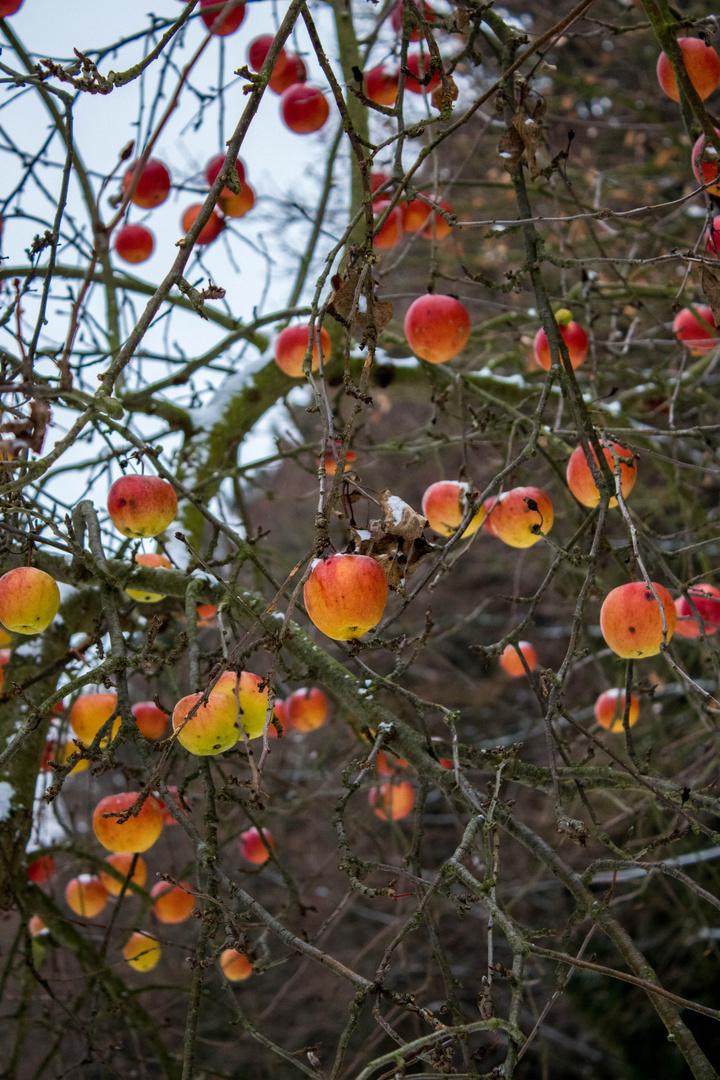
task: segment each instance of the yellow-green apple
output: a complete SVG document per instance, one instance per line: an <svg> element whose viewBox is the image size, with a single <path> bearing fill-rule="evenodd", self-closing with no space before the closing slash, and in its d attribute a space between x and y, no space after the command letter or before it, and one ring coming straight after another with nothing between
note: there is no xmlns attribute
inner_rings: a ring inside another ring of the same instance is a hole
<svg viewBox="0 0 720 1080"><path fill-rule="evenodd" d="M310 619L320 631L335 640L352 640L362 636L382 619L387 599L388 585L385 573L375 560L367 556L356 554L336 554L325 560L317 560L304 587L304 600Z"/></svg>
<svg viewBox="0 0 720 1080"><path fill-rule="evenodd" d="M386 782L370 789L368 798L369 804L377 816L386 821L400 820L410 814L414 806L415 798L414 790L411 784L406 781L394 782Z"/></svg>
<svg viewBox="0 0 720 1080"><path fill-rule="evenodd" d="M252 966L247 956L234 949L227 949L222 952L220 959L220 965L224 975L230 981L242 981L248 978L252 972Z"/></svg>
<svg viewBox="0 0 720 1080"><path fill-rule="evenodd" d="M328 701L326 695L318 688L303 688L295 691L288 697L285 703L286 714L291 727L301 732L310 732L324 725L327 717L328 707Z"/></svg>
<svg viewBox="0 0 720 1080"><path fill-rule="evenodd" d="M515 678L525 676L526 671L514 645L508 643L500 657L500 664L505 673ZM522 654L529 669L534 671L538 661L536 649L529 641L519 641L517 647Z"/></svg>
<svg viewBox="0 0 720 1080"><path fill-rule="evenodd" d="M58 611L60 602L60 594L57 584L50 574L34 567L27 566L12 569L0 577L0 619L8 631L28 635L42 632L50 625Z"/></svg>
<svg viewBox="0 0 720 1080"><path fill-rule="evenodd" d="M213 692L227 695L238 708L240 725L250 740L263 734L269 703L269 689L262 678L249 671L242 671L239 676L233 672L224 672L213 688Z"/></svg>
<svg viewBox="0 0 720 1080"><path fill-rule="evenodd" d="M91 743L98 732L117 710L117 695L113 693L86 693L77 698L70 711L70 724L76 736L87 745ZM119 716L112 726L111 734L113 739L121 725Z"/></svg>
<svg viewBox="0 0 720 1080"><path fill-rule="evenodd" d="M286 375L295 378L301 378L304 374L302 368L309 341L309 328L305 323L287 327L280 332L275 342L274 357L277 364ZM320 343L325 364L329 359L331 350L331 340L328 332L323 326L320 331ZM313 371L319 369L320 357L317 340L317 329L314 327L313 345L311 357L311 367Z"/></svg>
<svg viewBox="0 0 720 1080"><path fill-rule="evenodd" d="M468 341L470 333L470 318L467 310L461 302L450 296L432 293L424 295L416 299L410 306L404 319L404 330L408 343L414 354L431 363L444 363L460 353Z"/></svg>
<svg viewBox="0 0 720 1080"><path fill-rule="evenodd" d="M572 313L567 309L561 309L555 313L555 320L559 327L563 339L566 345L573 369L582 365L586 359L588 348L588 340L586 332L572 318ZM537 331L534 341L534 355L538 364L547 371L551 366L551 353L545 329L541 328Z"/></svg>
<svg viewBox="0 0 720 1080"><path fill-rule="evenodd" d="M673 323L673 331L680 342L688 345L691 355L699 356L717 347L720 343L720 339L709 327L715 328L715 319L711 308L707 305L695 305L694 311L689 308L682 309L676 316ZM703 321L701 323L697 316Z"/></svg>
<svg viewBox="0 0 720 1080"><path fill-rule="evenodd" d="M568 462L566 474L569 488L577 500L585 506L593 508L600 503L600 493L592 474L582 447L577 447L572 453ZM620 489L624 499L628 495L634 486L637 475L635 463L632 459L632 452L613 442L601 445L602 451L611 473L615 474L616 467L615 458L619 458ZM612 496L609 502L609 507L615 507L619 504L617 498ZM598 460L595 451L591 449L596 466ZM615 490L614 480L612 490Z"/></svg>
<svg viewBox="0 0 720 1080"><path fill-rule="evenodd" d="M172 564L168 558L158 553L149 553L147 554L135 554L135 561L138 565L156 568L172 569ZM127 587L126 592L131 598L139 602L148 603L154 603L164 599L164 594L138 589Z"/></svg>
<svg viewBox="0 0 720 1080"><path fill-rule="evenodd" d="M145 801L138 812L130 815L122 822L118 816L132 808L139 798L139 792L125 792L105 797L99 801L93 813L93 829L98 840L107 850L120 854L142 852L150 848L158 839L162 830L163 822L162 811L156 799L151 794Z"/></svg>
<svg viewBox="0 0 720 1080"><path fill-rule="evenodd" d="M467 498L471 490L467 483L452 481L439 481L434 483L425 491L422 501L422 511L433 531L445 536L453 535L469 508ZM482 516L479 505L462 535L467 537L473 534L479 527L482 522Z"/></svg>
<svg viewBox="0 0 720 1080"><path fill-rule="evenodd" d="M135 855L131 853L110 854L106 859L106 863L119 873L123 879L128 879L128 885L133 884L142 888L145 884L147 877L147 867L142 857L137 856L134 869L131 877L129 877ZM119 896L123 888L123 881L112 874L101 871L100 876L103 884L110 895Z"/></svg>
<svg viewBox="0 0 720 1080"><path fill-rule="evenodd" d="M720 81L720 59L715 49L696 37L681 37L676 40L682 52L683 63L693 86L702 100L710 96ZM665 53L661 52L657 62L656 72L659 85L666 95L676 102L679 102L679 92L675 73L671 64Z"/></svg>
<svg viewBox="0 0 720 1080"><path fill-rule="evenodd" d="M274 840L268 829L263 828L261 832L254 826L240 834L238 845L241 856L253 864L260 865L267 861L269 857L269 850L275 847Z"/></svg>
<svg viewBox="0 0 720 1080"><path fill-rule="evenodd" d="M512 547L523 548L530 547L551 530L554 519L552 503L546 493L540 489L531 486L514 488L493 499L488 499L483 505L483 511L486 515L485 526L488 532Z"/></svg>
<svg viewBox="0 0 720 1080"><path fill-rule="evenodd" d="M107 903L108 895L107 890L99 877L87 874L82 874L66 883L65 898L68 905L75 914L88 918L93 918L101 912Z"/></svg>
<svg viewBox="0 0 720 1080"><path fill-rule="evenodd" d="M597 698L594 708L594 715L599 725L613 733L618 733L624 729L623 721L626 698L625 691L614 688L605 691ZM636 695L631 692L628 719L629 726L634 725L639 717L639 701Z"/></svg>
<svg viewBox="0 0 720 1080"><path fill-rule="evenodd" d="M710 636L716 633L720 625L720 590L708 583L703 583L691 587L686 591L691 598L703 625L705 636ZM697 639L701 634L693 612L685 596L680 595L675 602L677 616L676 635L688 639Z"/></svg>
<svg viewBox="0 0 720 1080"><path fill-rule="evenodd" d="M666 589L658 583L652 583L657 599L652 590L643 582L631 582L613 589L604 600L600 615L600 626L607 645L619 656L626 659L637 659L658 654L663 643L663 621L661 610L664 614L667 643L672 638L676 625L676 609L672 598Z"/></svg>
<svg viewBox="0 0 720 1080"><path fill-rule="evenodd" d="M136 722L137 728L144 737L150 740L158 740L163 737L167 723L167 715L153 702L141 702L134 705L131 710Z"/></svg>
<svg viewBox="0 0 720 1080"><path fill-rule="evenodd" d="M120 478L113 483L108 496L108 511L114 525L122 535L131 538L150 538L162 533L175 518L177 511L177 497L171 485L160 477L130 474Z"/></svg>
<svg viewBox="0 0 720 1080"><path fill-rule="evenodd" d="M151 890L150 894L153 901L153 913L159 921L168 924L176 924L186 921L191 915L194 909L194 897L190 883L186 881L177 886L165 881L159 881Z"/></svg>
<svg viewBox="0 0 720 1080"><path fill-rule="evenodd" d="M181 699L175 707L172 718L173 729L177 734L177 739L184 748L196 756L206 756L218 754L230 749L237 742L238 736L237 720L238 716L236 701L231 693L209 693L207 701L202 701L203 695L198 693L189 695Z"/></svg>
<svg viewBox="0 0 720 1080"><path fill-rule="evenodd" d="M123 949L123 957L133 969L140 972L147 972L153 969L160 959L162 951L160 943L153 936L137 931L132 933Z"/></svg>

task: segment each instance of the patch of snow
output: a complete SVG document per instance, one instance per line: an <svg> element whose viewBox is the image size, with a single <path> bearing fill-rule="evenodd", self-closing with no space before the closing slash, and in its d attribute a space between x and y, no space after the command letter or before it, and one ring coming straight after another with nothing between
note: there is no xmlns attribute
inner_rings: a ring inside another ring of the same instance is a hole
<svg viewBox="0 0 720 1080"><path fill-rule="evenodd" d="M43 649L43 639L40 634L39 636L34 637L23 640L21 644L16 647L15 651L16 655L23 657L37 657L41 656ZM84 639L87 635L80 635Z"/></svg>
<svg viewBox="0 0 720 1080"><path fill-rule="evenodd" d="M6 820L9 816L14 790L10 784L6 781L0 781L0 821Z"/></svg>
<svg viewBox="0 0 720 1080"><path fill-rule="evenodd" d="M403 500L396 496L390 496L387 501L387 507L392 516L394 526L400 526L402 519L404 509L412 510Z"/></svg>
<svg viewBox="0 0 720 1080"><path fill-rule="evenodd" d="M355 529L356 534L361 541L370 540L371 534L369 530L363 529Z"/></svg>

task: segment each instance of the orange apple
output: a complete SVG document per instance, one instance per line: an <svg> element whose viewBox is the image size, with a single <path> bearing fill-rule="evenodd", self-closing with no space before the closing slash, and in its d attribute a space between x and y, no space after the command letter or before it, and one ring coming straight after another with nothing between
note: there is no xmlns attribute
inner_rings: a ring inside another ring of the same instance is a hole
<svg viewBox="0 0 720 1080"><path fill-rule="evenodd" d="M163 737L167 723L167 715L153 702L141 702L134 705L131 710L136 722L137 728L144 737L150 740L158 740Z"/></svg>
<svg viewBox="0 0 720 1080"><path fill-rule="evenodd" d="M160 567L168 569L172 569L172 564L168 558L158 553L151 553L147 554L135 554L135 561L139 566ZM133 599L139 602L148 603L154 603L164 599L164 594L160 594L152 592L136 589L126 588L127 594Z"/></svg>
<svg viewBox="0 0 720 1080"><path fill-rule="evenodd" d="M42 632L51 624L59 609L60 595L57 584L51 575L34 567L26 566L13 569L0 576L0 619L8 631L28 635Z"/></svg>
<svg viewBox="0 0 720 1080"><path fill-rule="evenodd" d="M36 884L44 884L52 877L55 871L55 858L51 855L41 855L30 863L27 868L27 877Z"/></svg>
<svg viewBox="0 0 720 1080"><path fill-rule="evenodd" d="M376 760L378 774L391 776L395 775L401 770L406 768L408 764L405 760L394 756L386 754L386 752L381 750L378 754Z"/></svg>
<svg viewBox="0 0 720 1080"><path fill-rule="evenodd" d="M711 308L707 305L695 305L694 311L688 308L682 309L675 318L673 324L673 331L680 342L688 345L691 355L699 356L717 347L720 342L718 336L700 322L696 316L700 317L710 327L715 327L715 320Z"/></svg>
<svg viewBox="0 0 720 1080"><path fill-rule="evenodd" d="M603 692L595 702L594 711L595 717L599 725L613 733L617 733L624 730L623 721L626 698L625 691L613 688ZM635 694L631 693L630 706L628 717L628 725L633 727L639 716L639 701Z"/></svg>
<svg viewBox="0 0 720 1080"><path fill-rule="evenodd" d="M467 310L461 302L450 296L432 293L424 295L416 299L408 309L404 322L404 330L408 343L414 354L431 363L444 363L460 353L467 343L470 333L470 318Z"/></svg>
<svg viewBox="0 0 720 1080"><path fill-rule="evenodd" d="M269 89L280 96L289 88L296 84L305 82L307 77L306 67L301 57L297 54L287 52L283 64L278 57L268 83Z"/></svg>
<svg viewBox="0 0 720 1080"><path fill-rule="evenodd" d="M160 959L162 951L160 943L153 936L140 932L134 932L123 948L123 957L134 970L141 972L147 972L153 969Z"/></svg>
<svg viewBox="0 0 720 1080"><path fill-rule="evenodd" d="M205 604L203 605L197 605L196 611L197 617L197 626L203 626L211 625L217 615L217 606L210 604Z"/></svg>
<svg viewBox="0 0 720 1080"><path fill-rule="evenodd" d="M328 707L328 701L326 696L319 688L310 688L295 690L286 700L285 706L290 726L301 732L310 732L324 725L327 717Z"/></svg>
<svg viewBox="0 0 720 1080"><path fill-rule="evenodd" d="M467 497L470 491L469 485L463 482L447 481L437 481L425 491L422 501L422 511L430 526L434 531L444 536L452 536L460 524L468 509ZM482 515L478 506L473 517L463 533L463 538L472 535L479 527L482 521Z"/></svg>
<svg viewBox="0 0 720 1080"><path fill-rule="evenodd" d="M99 877L87 874L82 874L66 883L65 898L68 905L75 914L87 918L93 918L103 910L107 903L108 895L107 890Z"/></svg>
<svg viewBox="0 0 720 1080"><path fill-rule="evenodd" d="M223 673L213 689L213 694L223 694L230 698L234 708L237 707L242 728L250 739L257 738L263 734L269 701L269 691L262 678L251 672L244 671L238 675L228 671Z"/></svg>
<svg viewBox="0 0 720 1080"><path fill-rule="evenodd" d="M241 181L241 190L237 193L230 193L227 195L222 195L219 200L219 205L220 209L226 218L237 219L241 218L252 209L255 203L255 193L252 187L246 181Z"/></svg>
<svg viewBox="0 0 720 1080"><path fill-rule="evenodd" d="M575 369L583 364L586 358L588 349L588 340L586 332L573 320L571 312L566 309L561 309L555 313L555 318L568 351L572 368ZM534 341L534 355L537 362L544 370L549 371L551 366L551 357L549 344L545 330L541 328L537 331Z"/></svg>
<svg viewBox="0 0 720 1080"><path fill-rule="evenodd" d="M135 856L131 853L109 855L105 861L127 880ZM100 871L100 879L110 895L117 896L122 892L123 882L111 874ZM145 884L147 877L147 867L142 857L138 856L136 862L134 871L128 882L136 885L142 888Z"/></svg>
<svg viewBox="0 0 720 1080"><path fill-rule="evenodd" d="M361 637L382 619L387 599L388 585L385 573L376 561L370 557L356 554L336 554L325 560L317 560L304 586L304 600L310 619L320 631L335 640L352 640Z"/></svg>
<svg viewBox="0 0 720 1080"><path fill-rule="evenodd" d="M700 38L680 37L677 42L682 52L683 62L691 82L701 99L706 99L716 88L720 80L720 59L715 49L707 45ZM660 87L674 102L679 102L679 92L675 72L665 53L661 52L657 62L656 73Z"/></svg>
<svg viewBox="0 0 720 1080"><path fill-rule="evenodd" d="M117 710L117 695L113 693L85 693L77 698L70 711L70 724L76 736L87 745L91 743L98 732ZM120 726L119 716L112 726L111 738L115 736Z"/></svg>
<svg viewBox="0 0 720 1080"><path fill-rule="evenodd" d="M108 496L108 511L115 528L123 535L130 538L150 538L162 533L175 518L177 511L177 497L171 485L160 477L130 474L120 478L113 483Z"/></svg>
<svg viewBox="0 0 720 1080"><path fill-rule="evenodd" d="M147 798L138 812L129 816L126 821L121 822L116 815L123 813L135 804L139 796L139 792L126 792L108 796L98 802L93 815L93 829L98 840L107 850L120 854L142 852L150 848L158 839L162 830L163 821L161 809L157 801L152 795Z"/></svg>
<svg viewBox="0 0 720 1080"><path fill-rule="evenodd" d="M230 981L242 981L248 978L252 972L252 966L247 956L234 949L227 949L222 952L220 959L220 965L224 975Z"/></svg>
<svg viewBox="0 0 720 1080"><path fill-rule="evenodd" d="M592 474L582 447L577 447L573 452L568 462L566 474L569 488L577 500L584 506L593 508L600 503L600 493ZM620 461L620 488L624 499L634 487L637 474L634 461L627 463ZM601 443L604 456L610 470L614 474L616 469L614 454L619 458L632 459L632 452L615 443ZM612 508L618 506L618 500L614 495L607 504ZM591 449L596 465L597 457L595 451Z"/></svg>
<svg viewBox="0 0 720 1080"><path fill-rule="evenodd" d="M49 932L48 928L38 915L33 915L30 919L28 925L28 930L32 937L35 937L41 934Z"/></svg>
<svg viewBox="0 0 720 1080"><path fill-rule="evenodd" d="M390 65L383 63L365 73L365 94L372 101L383 106L394 106L397 94L399 81L399 70L396 65Z"/></svg>
<svg viewBox="0 0 720 1080"><path fill-rule="evenodd" d="M705 636L710 636L716 633L720 625L720 590L707 582L690 587L687 591L693 602L703 624ZM688 639L697 639L701 634L691 608L685 596L680 596L675 601L677 617L676 634L681 637Z"/></svg>
<svg viewBox="0 0 720 1080"><path fill-rule="evenodd" d="M442 239L452 231L452 227L439 212L433 211L430 219L422 230L421 234L424 239L432 240L434 238L438 240ZM451 206L444 200L440 200L437 204L440 208L449 214L453 213Z"/></svg>
<svg viewBox="0 0 720 1080"><path fill-rule="evenodd" d="M309 341L309 329L307 325L301 324L287 327L280 332L275 342L274 357L277 364L284 373L294 378L302 378L304 374L302 368ZM323 326L320 331L320 345L322 349L324 364L329 360L331 352L331 340L327 330ZM317 328L314 328L313 346L311 358L311 365L313 372L319 368L320 356L317 341Z"/></svg>
<svg viewBox="0 0 720 1080"><path fill-rule="evenodd" d="M253 864L260 865L267 861L269 857L269 849L275 848L275 843L268 829L263 828L261 833L257 828L253 827L240 834L239 843L239 848L241 856Z"/></svg>
<svg viewBox="0 0 720 1080"><path fill-rule="evenodd" d="M150 897L154 900L153 912L158 920L167 924L176 924L186 921L191 915L194 909L194 897L190 883L186 881L181 883L183 887L173 885L165 881L159 881L151 890Z"/></svg>
<svg viewBox="0 0 720 1080"><path fill-rule="evenodd" d="M224 219L218 212L214 207L209 218L194 241L197 246L206 246L216 239L225 227ZM203 204L193 204L184 211L181 222L183 231L187 234L192 227L203 208Z"/></svg>
<svg viewBox="0 0 720 1080"><path fill-rule="evenodd" d="M336 458L336 452L339 456L342 442L341 437L334 440L335 445L333 447L333 440L329 440L324 458L324 464L326 475L330 476L334 476L336 472L338 462ZM353 464L357 459L357 454L352 450L348 449L345 456L345 462L344 471L346 472L351 469ZM316 458L318 465L320 464L320 458Z"/></svg>
<svg viewBox="0 0 720 1080"><path fill-rule="evenodd" d="M392 210L383 224L375 233L373 237L373 245L375 249L383 250L395 247L402 236L402 210L396 206ZM373 203L373 214L375 219L375 227L390 205L390 200L386 198L380 198Z"/></svg>
<svg viewBox="0 0 720 1080"><path fill-rule="evenodd" d="M500 664L505 673L516 678L525 676L526 672L514 645L508 643L500 657ZM538 660L536 650L530 642L520 640L518 647L531 671L536 668Z"/></svg>
<svg viewBox="0 0 720 1080"><path fill-rule="evenodd" d="M518 487L503 493L496 498L486 500L482 509L487 515L485 522L486 530L511 547L524 548L534 545L540 538L551 530L554 519L553 507L549 498L542 490L535 487Z"/></svg>
<svg viewBox="0 0 720 1080"><path fill-rule="evenodd" d="M369 804L377 816L386 821L400 820L410 814L414 806L415 796L412 785L406 781L394 782L386 782L370 789L368 798Z"/></svg>
<svg viewBox="0 0 720 1080"><path fill-rule="evenodd" d="M604 600L600 615L600 626L607 645L621 658L636 659L659 654L663 641L663 632L661 610L653 592L642 582L631 582L613 589ZM672 637L676 626L676 609L671 596L662 585L653 582L653 587L661 603L664 614L668 643Z"/></svg>
<svg viewBox="0 0 720 1080"><path fill-rule="evenodd" d="M221 753L233 747L238 740L237 713L237 705L232 694L212 692L206 701L200 704L203 694L191 694L181 699L175 707L172 718L173 729L177 734L177 740L186 750L197 756L207 756Z"/></svg>

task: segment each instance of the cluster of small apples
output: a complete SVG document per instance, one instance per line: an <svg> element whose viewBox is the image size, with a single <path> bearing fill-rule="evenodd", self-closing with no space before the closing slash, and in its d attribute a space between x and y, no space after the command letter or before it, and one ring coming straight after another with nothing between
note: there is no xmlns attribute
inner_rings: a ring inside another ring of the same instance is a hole
<svg viewBox="0 0 720 1080"><path fill-rule="evenodd" d="M537 487L525 486L511 489L496 497L489 497L474 513L462 536L469 537L483 524L488 533L512 547L525 548L532 546L551 530L555 518L552 504L546 493ZM422 506L423 513L432 530L444 536L452 536L466 516L470 508L468 484L454 481L440 481L431 485L423 495Z"/></svg>
<svg viewBox="0 0 720 1080"><path fill-rule="evenodd" d="M422 192L421 196L393 208L386 217L382 225L376 230L373 240L373 246L377 249L389 249L395 247L406 233L420 234L423 238L441 240L451 232L451 226L442 214L428 204L427 200L447 214L452 214L452 207L444 200L436 201L428 192ZM373 202L373 213L377 223L384 217L391 204L390 196L382 190L379 195ZM390 179L388 175L382 172L372 172L371 177L372 190L375 192L389 184Z"/></svg>
<svg viewBox="0 0 720 1080"><path fill-rule="evenodd" d="M283 121L290 130L298 134L310 134L322 129L329 116L329 106L323 91L318 87L306 82L307 70L300 56L281 48L276 58L268 84L269 89L281 97L280 109ZM248 49L248 65L255 73L260 71L274 40L273 35L263 35L253 40Z"/></svg>

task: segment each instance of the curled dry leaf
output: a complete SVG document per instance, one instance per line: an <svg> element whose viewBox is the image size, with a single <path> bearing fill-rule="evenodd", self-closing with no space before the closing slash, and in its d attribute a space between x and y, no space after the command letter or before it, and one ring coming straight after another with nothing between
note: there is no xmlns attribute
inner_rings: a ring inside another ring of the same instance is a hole
<svg viewBox="0 0 720 1080"><path fill-rule="evenodd" d="M440 110L447 106L451 108L454 101L456 101L459 93L456 83L451 75L445 75L440 86L436 87L432 92L431 99L432 104L436 109Z"/></svg>
<svg viewBox="0 0 720 1080"><path fill-rule="evenodd" d="M380 504L384 518L370 521L369 529L352 529L352 538L359 552L372 557L381 565L386 574L390 588L396 590L403 587L408 578L412 576L419 564L434 548L424 538L426 519L398 497L393 495L388 488L380 492Z"/></svg>
<svg viewBox="0 0 720 1080"><path fill-rule="evenodd" d="M522 141L527 159L531 177L535 180L540 172L536 159L536 153L540 138L541 128L539 122L532 116L520 111L514 115L512 122L514 130L518 133Z"/></svg>
<svg viewBox="0 0 720 1080"><path fill-rule="evenodd" d="M372 281L372 311L367 310L367 297L364 289L356 304L356 294L362 271L359 267L352 267L343 275L335 275L332 279L333 291L327 303L327 312L343 325L358 333L364 333L373 322L377 334L382 333L392 317L394 308L391 302L379 300L376 295L377 282Z"/></svg>

